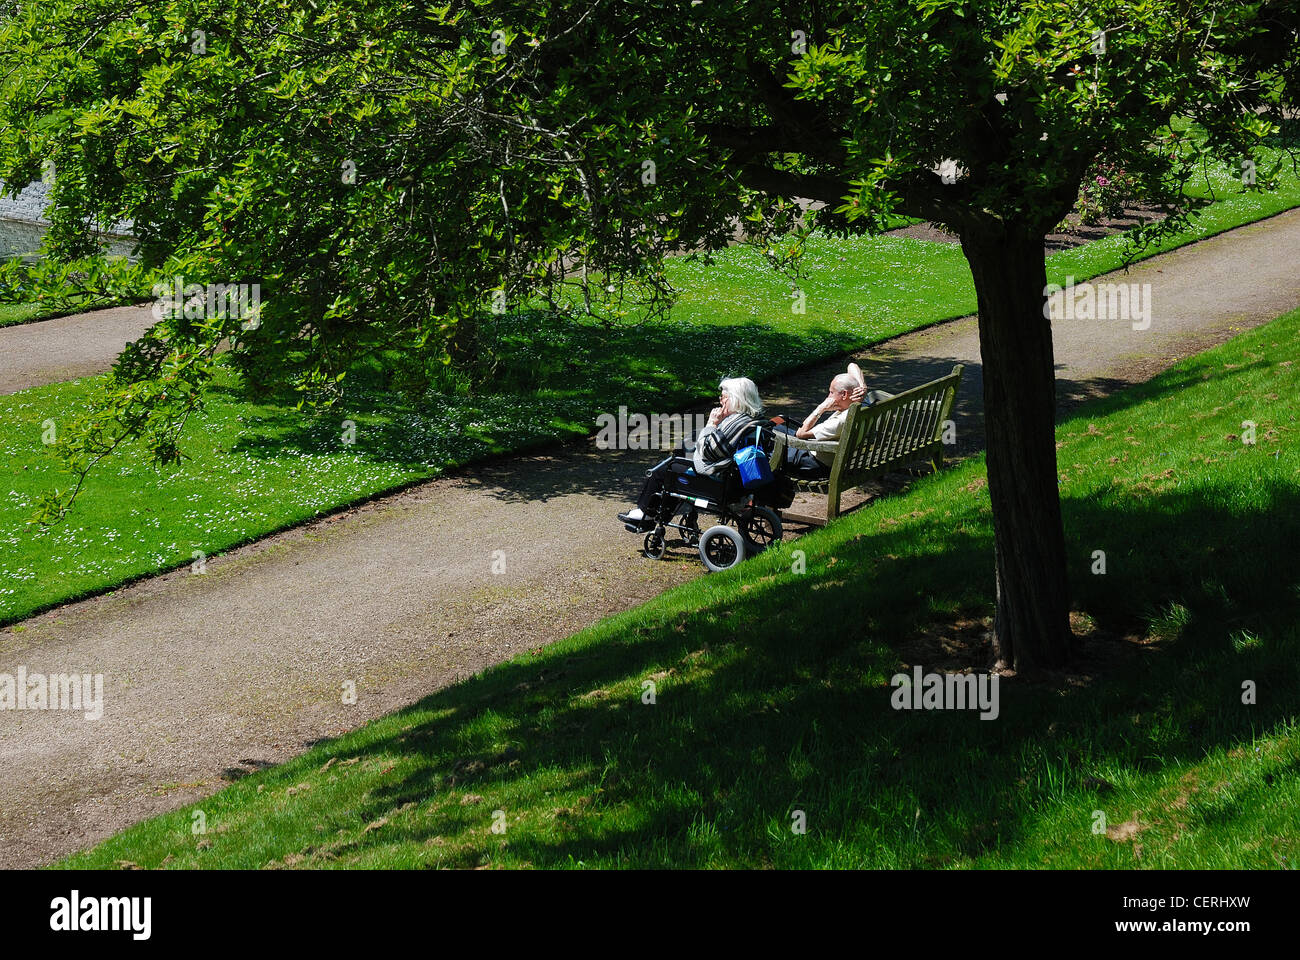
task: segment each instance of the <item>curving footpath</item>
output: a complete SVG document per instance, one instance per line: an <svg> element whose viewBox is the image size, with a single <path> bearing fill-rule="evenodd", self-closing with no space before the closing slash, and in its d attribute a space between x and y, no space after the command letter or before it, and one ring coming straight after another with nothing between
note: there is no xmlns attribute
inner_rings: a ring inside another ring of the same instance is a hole
<svg viewBox="0 0 1300 960"><path fill-rule="evenodd" d="M139 338L155 323L151 304L109 308L57 318L0 328L0 395L10 394L36 386L98 374L108 369L126 344Z"/></svg>

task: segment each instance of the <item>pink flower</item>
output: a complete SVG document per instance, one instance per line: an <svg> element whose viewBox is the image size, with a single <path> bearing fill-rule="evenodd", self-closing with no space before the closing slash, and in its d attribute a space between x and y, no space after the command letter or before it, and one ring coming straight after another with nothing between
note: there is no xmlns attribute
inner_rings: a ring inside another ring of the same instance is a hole
<svg viewBox="0 0 1300 960"><path fill-rule="evenodd" d="M1106 177L1099 176L1095 179L1099 187L1105 187L1109 185L1109 181Z"/></svg>

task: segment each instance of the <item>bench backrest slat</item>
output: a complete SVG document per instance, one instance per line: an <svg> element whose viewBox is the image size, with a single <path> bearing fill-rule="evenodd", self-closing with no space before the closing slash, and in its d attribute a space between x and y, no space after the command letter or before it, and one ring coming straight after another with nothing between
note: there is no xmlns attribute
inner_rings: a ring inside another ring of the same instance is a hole
<svg viewBox="0 0 1300 960"><path fill-rule="evenodd" d="M903 423L907 406L904 403L886 411L883 419L885 424L882 438L879 442L880 448L876 457L877 466L893 458L902 435Z"/></svg>
<svg viewBox="0 0 1300 960"><path fill-rule="evenodd" d="M927 455L941 444L943 423L951 411L963 366L958 364L950 374L867 407L857 406L850 408L832 474L837 488L846 488L864 474L881 472L891 464Z"/></svg>
<svg viewBox="0 0 1300 960"><path fill-rule="evenodd" d="M906 454L911 446L913 438L912 431L915 426L916 415L919 411L919 399L915 399L903 405L899 417L899 426L896 438L889 452L891 459L896 459Z"/></svg>
<svg viewBox="0 0 1300 960"><path fill-rule="evenodd" d="M920 448L931 441L935 435L935 415L942 399L938 396L931 395L916 403L917 417L917 425L912 435L912 442L909 448L909 453Z"/></svg>

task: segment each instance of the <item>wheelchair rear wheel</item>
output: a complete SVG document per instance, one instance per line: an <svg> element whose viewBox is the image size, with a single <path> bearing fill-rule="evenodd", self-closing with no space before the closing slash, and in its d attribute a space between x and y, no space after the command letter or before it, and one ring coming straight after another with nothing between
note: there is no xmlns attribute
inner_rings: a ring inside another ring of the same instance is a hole
<svg viewBox="0 0 1300 960"><path fill-rule="evenodd" d="M697 508L691 506L682 521L682 526L688 528L682 531L682 538L688 547L698 547L701 533L699 529Z"/></svg>
<svg viewBox="0 0 1300 960"><path fill-rule="evenodd" d="M779 515L774 511L766 507L755 505L741 513L738 519L738 525L745 542L747 555L756 555L782 539L783 527Z"/></svg>
<svg viewBox="0 0 1300 960"><path fill-rule="evenodd" d="M698 548L702 560L709 572L718 572L734 566L745 558L745 542L740 532L729 526L718 525L710 528L701 535Z"/></svg>

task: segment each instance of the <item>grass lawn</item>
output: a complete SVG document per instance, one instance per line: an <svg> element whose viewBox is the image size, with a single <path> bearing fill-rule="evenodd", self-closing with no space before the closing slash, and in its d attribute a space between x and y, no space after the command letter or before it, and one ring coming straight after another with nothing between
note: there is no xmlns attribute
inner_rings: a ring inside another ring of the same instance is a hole
<svg viewBox="0 0 1300 960"><path fill-rule="evenodd" d="M0 303L0 327L8 326L46 318L46 312L40 304L26 303Z"/></svg>
<svg viewBox="0 0 1300 960"><path fill-rule="evenodd" d="M820 237L808 244L805 314L793 314L789 283L770 270L759 254L740 246L721 251L712 266L682 258L670 264L672 281L682 294L669 321L609 331L525 316L508 318L505 336L522 367L504 370L492 395L455 384L415 405L377 389L353 388L347 401L327 418L311 419L289 407L247 402L228 377L204 414L191 419L183 446L191 458L180 469L154 470L139 450L123 449L92 475L68 521L44 533L28 521L42 492L70 484L43 443L52 421L56 434L91 399L95 378L34 388L0 399L0 551L4 556L0 595L0 625L14 623L41 610L192 562L196 551L211 556L322 514L439 473L484 455L594 432L596 416L626 403L633 410L667 413L712 394L721 375L748 375L761 382L775 374L976 310L969 269L958 245L891 237L845 239ZM1300 182L1292 178L1278 193L1232 195L1208 209L1193 230L1159 248L1167 249L1300 204ZM1048 258L1048 280L1083 279L1113 270L1123 262L1125 238L1116 235ZM342 443L344 420L357 423L356 444Z"/></svg>
<svg viewBox="0 0 1300 960"><path fill-rule="evenodd" d="M700 578L574 636L487 671L286 763L249 776L200 804L145 822L62 864L71 867L347 867L823 867L1292 868L1300 857L1294 812L1300 805L1300 551L1300 310L1110 398L1086 405L1057 428L1074 623L1086 654L1069 674L1001 680L998 715L892 709L889 677L913 664L937 671L982 662L981 636L992 610L992 537L983 459L973 458L723 574ZM206 813L207 834L191 833L193 809ZM1243 444L1243 421L1254 422L1255 444ZM647 680L656 684L654 704L642 700ZM1105 552L1105 574L1093 573L1098 549ZM791 830L801 811L807 833ZM1242 703L1247 681L1257 702Z"/></svg>
<svg viewBox="0 0 1300 960"><path fill-rule="evenodd" d="M82 312L82 308L64 306L49 306L39 303L0 303L0 328L62 317ZM98 310L137 303L149 302L138 297L133 296L106 301L99 297L83 309L87 310ZM78 303L87 303L87 298L82 298Z"/></svg>

